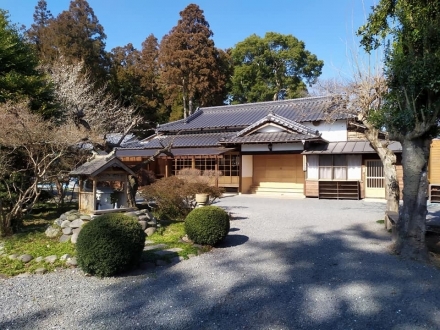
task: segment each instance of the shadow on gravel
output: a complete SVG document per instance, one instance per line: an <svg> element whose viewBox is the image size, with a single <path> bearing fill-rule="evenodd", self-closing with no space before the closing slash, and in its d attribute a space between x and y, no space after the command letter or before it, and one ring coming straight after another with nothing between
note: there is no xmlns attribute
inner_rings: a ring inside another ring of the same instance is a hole
<svg viewBox="0 0 440 330"><path fill-rule="evenodd" d="M390 235L372 218L372 223L349 225L339 230L320 232L318 227L304 226L291 236L284 230L283 241L249 240L245 235L229 235L222 248L202 257L211 257L210 261L193 259L179 267L173 267L157 272L155 278L126 278L127 285L115 284L100 289L105 296L110 295L114 298L90 313L90 319L84 320L84 324L93 323L120 329L346 329L440 329L440 272L430 266L402 259L387 252L386 246L390 241Z"/></svg>
<svg viewBox="0 0 440 330"><path fill-rule="evenodd" d="M38 327L39 322L47 318L49 318L56 314L57 314L57 310L52 308L48 309L41 310L31 314L27 314L23 317L13 319L9 321L5 320L0 320L0 329L29 329ZM17 310L21 307L17 306ZM29 321L32 320L32 323Z"/></svg>
<svg viewBox="0 0 440 330"><path fill-rule="evenodd" d="M250 239L246 236L242 235L230 235L230 234L226 236L226 237L222 242L215 246L217 248L225 248L237 246L245 243Z"/></svg>

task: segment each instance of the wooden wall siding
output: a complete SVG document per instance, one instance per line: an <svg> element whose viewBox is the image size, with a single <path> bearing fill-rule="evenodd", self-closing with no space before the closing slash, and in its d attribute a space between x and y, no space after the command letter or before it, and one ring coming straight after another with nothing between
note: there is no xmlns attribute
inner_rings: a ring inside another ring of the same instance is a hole
<svg viewBox="0 0 440 330"><path fill-rule="evenodd" d="M303 159L302 155L294 154L289 155L254 155L253 162L253 185L259 185L264 182L285 183L305 183L305 175L303 169Z"/></svg>
<svg viewBox="0 0 440 330"><path fill-rule="evenodd" d="M366 137L364 133L363 132L353 131L349 131L351 130L347 131L347 137L348 141L355 141L362 140L366 140Z"/></svg>
<svg viewBox="0 0 440 330"><path fill-rule="evenodd" d="M428 177L430 184L440 184L440 139L437 139L432 141L430 152L429 167L428 173Z"/></svg>
<svg viewBox="0 0 440 330"><path fill-rule="evenodd" d="M306 180L305 185L305 196L308 197L319 197L319 181L314 180Z"/></svg>

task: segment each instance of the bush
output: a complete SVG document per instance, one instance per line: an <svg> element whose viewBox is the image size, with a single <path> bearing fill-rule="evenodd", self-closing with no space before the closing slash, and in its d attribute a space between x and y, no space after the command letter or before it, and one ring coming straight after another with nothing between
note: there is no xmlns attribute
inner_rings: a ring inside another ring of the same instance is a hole
<svg viewBox="0 0 440 330"><path fill-rule="evenodd" d="M84 226L80 233L76 244L78 264L82 270L93 275L104 276L110 276L129 269L135 266L139 263L145 243L145 234L140 225L134 218L122 214L115 213L99 216Z"/></svg>
<svg viewBox="0 0 440 330"><path fill-rule="evenodd" d="M198 181L189 181L172 175L171 177L163 178L148 186L142 187L139 192L147 200L154 200L157 206L156 215L160 220L183 220L196 205L195 196L198 193L206 193L210 195L210 204L223 193L223 189L213 186L206 182Z"/></svg>
<svg viewBox="0 0 440 330"><path fill-rule="evenodd" d="M229 217L227 213L221 208L214 206L208 206L195 209L189 213L185 221L185 229L188 236L195 244L215 245L225 238L228 233L230 228Z"/></svg>

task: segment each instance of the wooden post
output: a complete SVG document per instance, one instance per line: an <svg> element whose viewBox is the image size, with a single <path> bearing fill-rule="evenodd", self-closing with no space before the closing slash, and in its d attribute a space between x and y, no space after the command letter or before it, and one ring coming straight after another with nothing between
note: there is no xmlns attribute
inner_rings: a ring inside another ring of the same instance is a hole
<svg viewBox="0 0 440 330"><path fill-rule="evenodd" d="M168 177L169 173L167 172L169 172L168 159L166 159L165 168L165 177Z"/></svg>
<svg viewBox="0 0 440 330"><path fill-rule="evenodd" d="M97 183L97 179L95 176L93 179L93 196L92 201L93 199L92 211L95 211L96 209L96 197Z"/></svg>
<svg viewBox="0 0 440 330"><path fill-rule="evenodd" d="M78 196L78 207L80 211L82 208L82 193L83 179L81 178L79 179ZM74 193L73 191L72 193Z"/></svg>
<svg viewBox="0 0 440 330"><path fill-rule="evenodd" d="M218 188L219 181L218 176L219 167L218 164L218 159L219 159L216 155L215 160L215 186Z"/></svg>
<svg viewBox="0 0 440 330"><path fill-rule="evenodd" d="M192 165L191 168L194 169L196 168L195 161L195 156L191 156L192 163L190 164Z"/></svg>

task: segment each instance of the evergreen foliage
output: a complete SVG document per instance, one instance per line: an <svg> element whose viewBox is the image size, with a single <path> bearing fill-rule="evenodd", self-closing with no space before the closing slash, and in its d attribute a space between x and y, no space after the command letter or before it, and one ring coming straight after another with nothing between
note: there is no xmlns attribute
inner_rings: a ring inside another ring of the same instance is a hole
<svg viewBox="0 0 440 330"><path fill-rule="evenodd" d="M24 37L14 25L10 23L8 14L5 10L0 10L0 102L29 100L30 104L32 110L41 114L48 118L58 115L58 113L53 102L53 91L44 74L37 70L38 63L38 59L35 55L34 50Z"/></svg>
<svg viewBox="0 0 440 330"><path fill-rule="evenodd" d="M403 205L399 211L399 220L396 227L398 233L394 251L400 254L419 259L428 259L425 241L427 207L426 203L428 187L427 172L430 142L439 132L438 125L440 118L440 3L436 0L381 0L370 15L366 24L358 30L362 38L361 43L368 52L374 49L386 40L388 44L386 52L385 69L388 91L385 96L383 106L374 116L377 127L385 127L391 139L399 140L402 145L403 187Z"/></svg>
<svg viewBox="0 0 440 330"><path fill-rule="evenodd" d="M102 277L111 276L130 269L139 263L145 243L145 234L139 224L134 218L122 214L114 213L100 216L96 218L84 226L78 237L77 244L77 250L78 264L85 272Z"/></svg>
<svg viewBox="0 0 440 330"><path fill-rule="evenodd" d="M189 213L185 220L185 230L188 236L194 243L214 246L226 237L230 229L229 216L225 210L215 206L207 206L194 209Z"/></svg>
<svg viewBox="0 0 440 330"><path fill-rule="evenodd" d="M232 49L231 54L234 66L234 71L232 79L230 92L232 103L242 103L267 101L305 96L307 92L307 85L313 85L320 74L324 63L313 54L306 50L304 43L291 35L285 35L273 32L269 32L262 38L254 34L239 43Z"/></svg>
<svg viewBox="0 0 440 330"><path fill-rule="evenodd" d="M177 97L181 97L183 105L183 117L187 116L199 106L217 105L226 98L224 86L227 80L225 69L225 53L220 53L216 48L212 39L213 33L201 9L196 4L189 4L180 14L181 18L168 34L164 36L160 44L159 62L161 70L160 74L162 83L166 86L166 105L172 105Z"/></svg>

